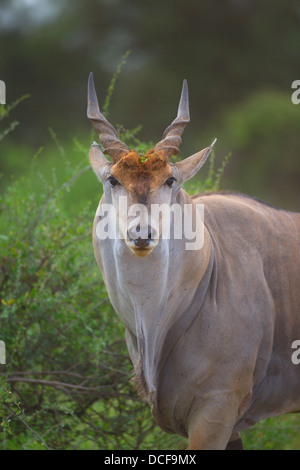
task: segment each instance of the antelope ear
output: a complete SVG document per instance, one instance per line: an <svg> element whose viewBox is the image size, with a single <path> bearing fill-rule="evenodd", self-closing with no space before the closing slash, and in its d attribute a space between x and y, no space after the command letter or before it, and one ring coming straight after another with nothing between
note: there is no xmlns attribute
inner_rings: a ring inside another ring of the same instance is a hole
<svg viewBox="0 0 300 470"><path fill-rule="evenodd" d="M177 177L178 182L181 184L194 176L200 169L206 161L217 139L215 139L212 144L208 147L193 155L173 165L176 167L178 176Z"/></svg>
<svg viewBox="0 0 300 470"><path fill-rule="evenodd" d="M98 144L94 142L90 149L89 154L89 159L92 167L95 173L100 181L103 182L105 174L106 172L107 174L107 169L113 164L107 160Z"/></svg>

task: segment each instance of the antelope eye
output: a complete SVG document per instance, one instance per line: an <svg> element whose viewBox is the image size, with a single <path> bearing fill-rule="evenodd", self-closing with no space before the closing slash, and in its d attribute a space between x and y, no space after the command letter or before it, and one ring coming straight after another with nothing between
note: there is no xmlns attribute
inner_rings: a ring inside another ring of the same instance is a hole
<svg viewBox="0 0 300 470"><path fill-rule="evenodd" d="M119 184L120 184L117 179L111 176L108 178L108 180L110 183L112 187L114 187Z"/></svg>
<svg viewBox="0 0 300 470"><path fill-rule="evenodd" d="M172 187L174 181L176 180L175 177L171 177L167 179L165 183L167 185L170 187Z"/></svg>

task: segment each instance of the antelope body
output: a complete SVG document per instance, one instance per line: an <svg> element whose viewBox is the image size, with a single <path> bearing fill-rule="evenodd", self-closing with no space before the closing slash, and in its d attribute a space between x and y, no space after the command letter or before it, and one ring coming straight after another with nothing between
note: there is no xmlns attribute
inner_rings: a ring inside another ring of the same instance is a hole
<svg viewBox="0 0 300 470"><path fill-rule="evenodd" d="M292 362L292 342L300 338L300 214L272 207L256 199L242 195L217 193L190 197L181 187L182 183L196 174L210 154L211 146L176 164L168 164L169 156L178 153L183 130L189 119L187 85L184 81L177 118L166 130L161 141L142 158L119 140L117 133L100 112L91 74L88 95L88 117L99 132L104 151L95 143L90 149L90 163L105 189L94 219L93 239L95 255L114 308L124 322L129 353L135 369L135 380L139 391L151 406L155 421L167 432L189 437L189 449L219 449L242 448L239 432L266 417L300 410L300 367ZM200 250L186 250L186 237L165 239L161 235L161 219L153 223L147 219L144 224L148 229L145 235L129 214L118 213L118 202L122 196L127 198L129 208L137 203L148 208L155 204L190 206L192 218L197 215L198 204L204 204L203 242ZM96 227L103 218L101 210L104 204L110 204L117 209L112 217L118 217L116 238L99 239ZM113 161L109 162L103 153L108 153Z"/></svg>

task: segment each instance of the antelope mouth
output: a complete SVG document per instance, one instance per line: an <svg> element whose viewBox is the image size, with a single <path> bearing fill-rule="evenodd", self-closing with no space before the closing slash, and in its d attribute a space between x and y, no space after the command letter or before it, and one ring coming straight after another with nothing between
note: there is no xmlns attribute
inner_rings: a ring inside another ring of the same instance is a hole
<svg viewBox="0 0 300 470"><path fill-rule="evenodd" d="M129 236L126 240L126 244L129 248L136 256L141 257L145 257L149 255L158 244L159 240L157 239L152 239L150 238L146 239L136 238L138 239L133 239Z"/></svg>

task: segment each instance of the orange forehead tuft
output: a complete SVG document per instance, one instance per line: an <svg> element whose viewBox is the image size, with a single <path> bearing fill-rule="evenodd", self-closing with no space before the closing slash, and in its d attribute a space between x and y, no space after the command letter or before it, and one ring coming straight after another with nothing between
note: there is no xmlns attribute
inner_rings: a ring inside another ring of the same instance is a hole
<svg viewBox="0 0 300 470"><path fill-rule="evenodd" d="M115 178L129 190L137 190L143 186L145 190L153 189L162 185L171 174L171 168L164 157L162 151L156 152L152 149L141 156L134 150L125 155L116 163L112 166L112 173Z"/></svg>

